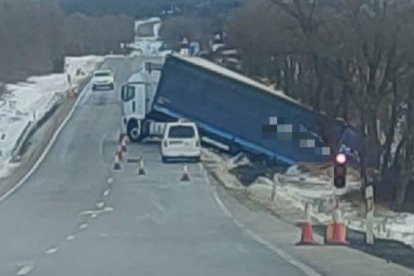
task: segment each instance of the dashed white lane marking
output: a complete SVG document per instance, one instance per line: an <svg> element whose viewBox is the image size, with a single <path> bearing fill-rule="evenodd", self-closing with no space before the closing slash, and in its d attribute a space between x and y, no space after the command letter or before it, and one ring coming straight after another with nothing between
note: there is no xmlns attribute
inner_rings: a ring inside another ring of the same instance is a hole
<svg viewBox="0 0 414 276"><path fill-rule="evenodd" d="M98 214L96 213L92 213L91 215L90 213L90 218L95 219L93 218L97 218Z"/></svg>
<svg viewBox="0 0 414 276"><path fill-rule="evenodd" d="M100 213L104 211L101 210L87 210L80 213L82 215L90 215Z"/></svg>
<svg viewBox="0 0 414 276"><path fill-rule="evenodd" d="M214 198L224 212L236 225L238 227L244 231L259 243L266 247L281 257L282 259L291 264L309 276L322 276L322 275L309 266L301 262L283 250L266 241L260 236L249 229L243 224L238 221L231 213L219 197L216 191L213 191Z"/></svg>
<svg viewBox="0 0 414 276"><path fill-rule="evenodd" d="M66 237L66 241L71 241L75 239L75 236L74 235L70 235Z"/></svg>
<svg viewBox="0 0 414 276"><path fill-rule="evenodd" d="M151 200L152 205L159 211L162 213L166 213L166 210L163 205L159 202L155 200Z"/></svg>
<svg viewBox="0 0 414 276"><path fill-rule="evenodd" d="M84 223L79 226L79 230L82 230L87 228L88 226L88 224L86 223Z"/></svg>
<svg viewBox="0 0 414 276"><path fill-rule="evenodd" d="M114 211L114 207L110 206L106 206L103 210L106 212L110 212Z"/></svg>
<svg viewBox="0 0 414 276"><path fill-rule="evenodd" d="M110 188L106 189L103 193L104 198L105 197L109 196L109 195L111 191L111 189Z"/></svg>
<svg viewBox="0 0 414 276"><path fill-rule="evenodd" d="M112 184L114 180L113 177L109 177L107 180L107 184Z"/></svg>
<svg viewBox="0 0 414 276"><path fill-rule="evenodd" d="M105 203L102 201L101 201L96 204L97 208L101 209L102 208L103 208Z"/></svg>
<svg viewBox="0 0 414 276"><path fill-rule="evenodd" d="M33 264L29 264L24 266L16 273L16 275L20 275L20 276L29 274L34 268L34 265Z"/></svg>
<svg viewBox="0 0 414 276"><path fill-rule="evenodd" d="M137 220L142 220L151 218L150 217L150 216L147 212L146 214L142 215L136 217Z"/></svg>
<svg viewBox="0 0 414 276"><path fill-rule="evenodd" d="M57 247L52 247L48 249L44 252L48 255L51 255L56 253L57 251L58 253L59 248Z"/></svg>

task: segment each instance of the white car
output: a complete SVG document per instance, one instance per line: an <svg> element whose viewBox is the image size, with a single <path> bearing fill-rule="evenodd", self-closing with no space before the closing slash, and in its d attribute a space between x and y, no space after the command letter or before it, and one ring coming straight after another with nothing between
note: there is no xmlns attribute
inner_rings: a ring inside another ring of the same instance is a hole
<svg viewBox="0 0 414 276"><path fill-rule="evenodd" d="M111 71L109 70L97 70L96 72L95 70L92 80L92 90L95 91L102 89L114 90L114 77Z"/></svg>
<svg viewBox="0 0 414 276"><path fill-rule="evenodd" d="M175 159L179 160L184 159L190 159L196 162L200 161L201 152L200 139L198 131L196 124L189 122L175 122L173 123L167 123L161 144L161 149L162 161L165 162Z"/></svg>

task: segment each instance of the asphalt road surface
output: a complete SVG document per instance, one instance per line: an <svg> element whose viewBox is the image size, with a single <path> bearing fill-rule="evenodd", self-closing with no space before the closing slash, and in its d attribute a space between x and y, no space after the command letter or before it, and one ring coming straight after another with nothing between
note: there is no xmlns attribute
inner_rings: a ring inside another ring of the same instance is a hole
<svg viewBox="0 0 414 276"><path fill-rule="evenodd" d="M112 171L117 135L120 123L121 109L115 92L91 92L89 84L85 89L83 98L74 115L40 166L22 187L0 204L0 275L37 275L41 276L92 275L210 275L237 276L250 275L304 275L301 271L252 239L233 223L215 201L205 172L199 164L189 164L190 182L181 182L182 164L162 164L157 144L130 145L125 158L135 159L142 154L144 158L146 176L137 176L138 163L123 162L121 172ZM106 61L104 67L114 70L118 89L139 65L139 61L130 59L113 58Z"/></svg>

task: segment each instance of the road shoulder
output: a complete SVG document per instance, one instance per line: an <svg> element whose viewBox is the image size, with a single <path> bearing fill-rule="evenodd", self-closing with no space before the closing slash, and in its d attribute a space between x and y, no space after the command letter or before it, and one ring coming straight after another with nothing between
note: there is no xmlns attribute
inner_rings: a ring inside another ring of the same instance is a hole
<svg viewBox="0 0 414 276"><path fill-rule="evenodd" d="M295 243L299 241L300 235L300 229L291 224L276 217L260 206L253 204L246 205L241 203L234 194L234 191L228 190L221 185L216 180L212 179L217 195L225 206L229 214L236 223L246 231L252 233L262 244L276 248L284 252L293 258L299 263L311 268L322 275L332 275L336 276L355 275L365 276L374 275L414 275L414 271L393 263L388 262L357 250L352 249L344 246L295 246ZM322 244L322 237L315 234L316 240Z"/></svg>

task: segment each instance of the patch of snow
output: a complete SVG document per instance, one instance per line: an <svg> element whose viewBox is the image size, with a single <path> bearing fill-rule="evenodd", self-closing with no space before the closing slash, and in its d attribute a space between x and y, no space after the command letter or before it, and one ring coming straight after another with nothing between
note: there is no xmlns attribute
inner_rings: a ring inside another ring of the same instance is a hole
<svg viewBox="0 0 414 276"><path fill-rule="evenodd" d="M95 68L97 64L103 61L106 57L92 56L85 56L83 57L67 57L65 60L65 73L61 74L53 74L41 76L35 76L29 77L26 81L13 84L6 84L6 89L10 92L0 100L0 178L4 178L10 174L13 168L9 163L12 158L13 152L16 148L20 138L25 131L35 123L43 118L53 107L64 99L69 88L76 89L79 85Z"/></svg>
<svg viewBox="0 0 414 276"><path fill-rule="evenodd" d="M244 153L240 153L235 156L231 158L226 162L226 166L227 170L231 170L241 166L251 165L251 163L248 158Z"/></svg>

